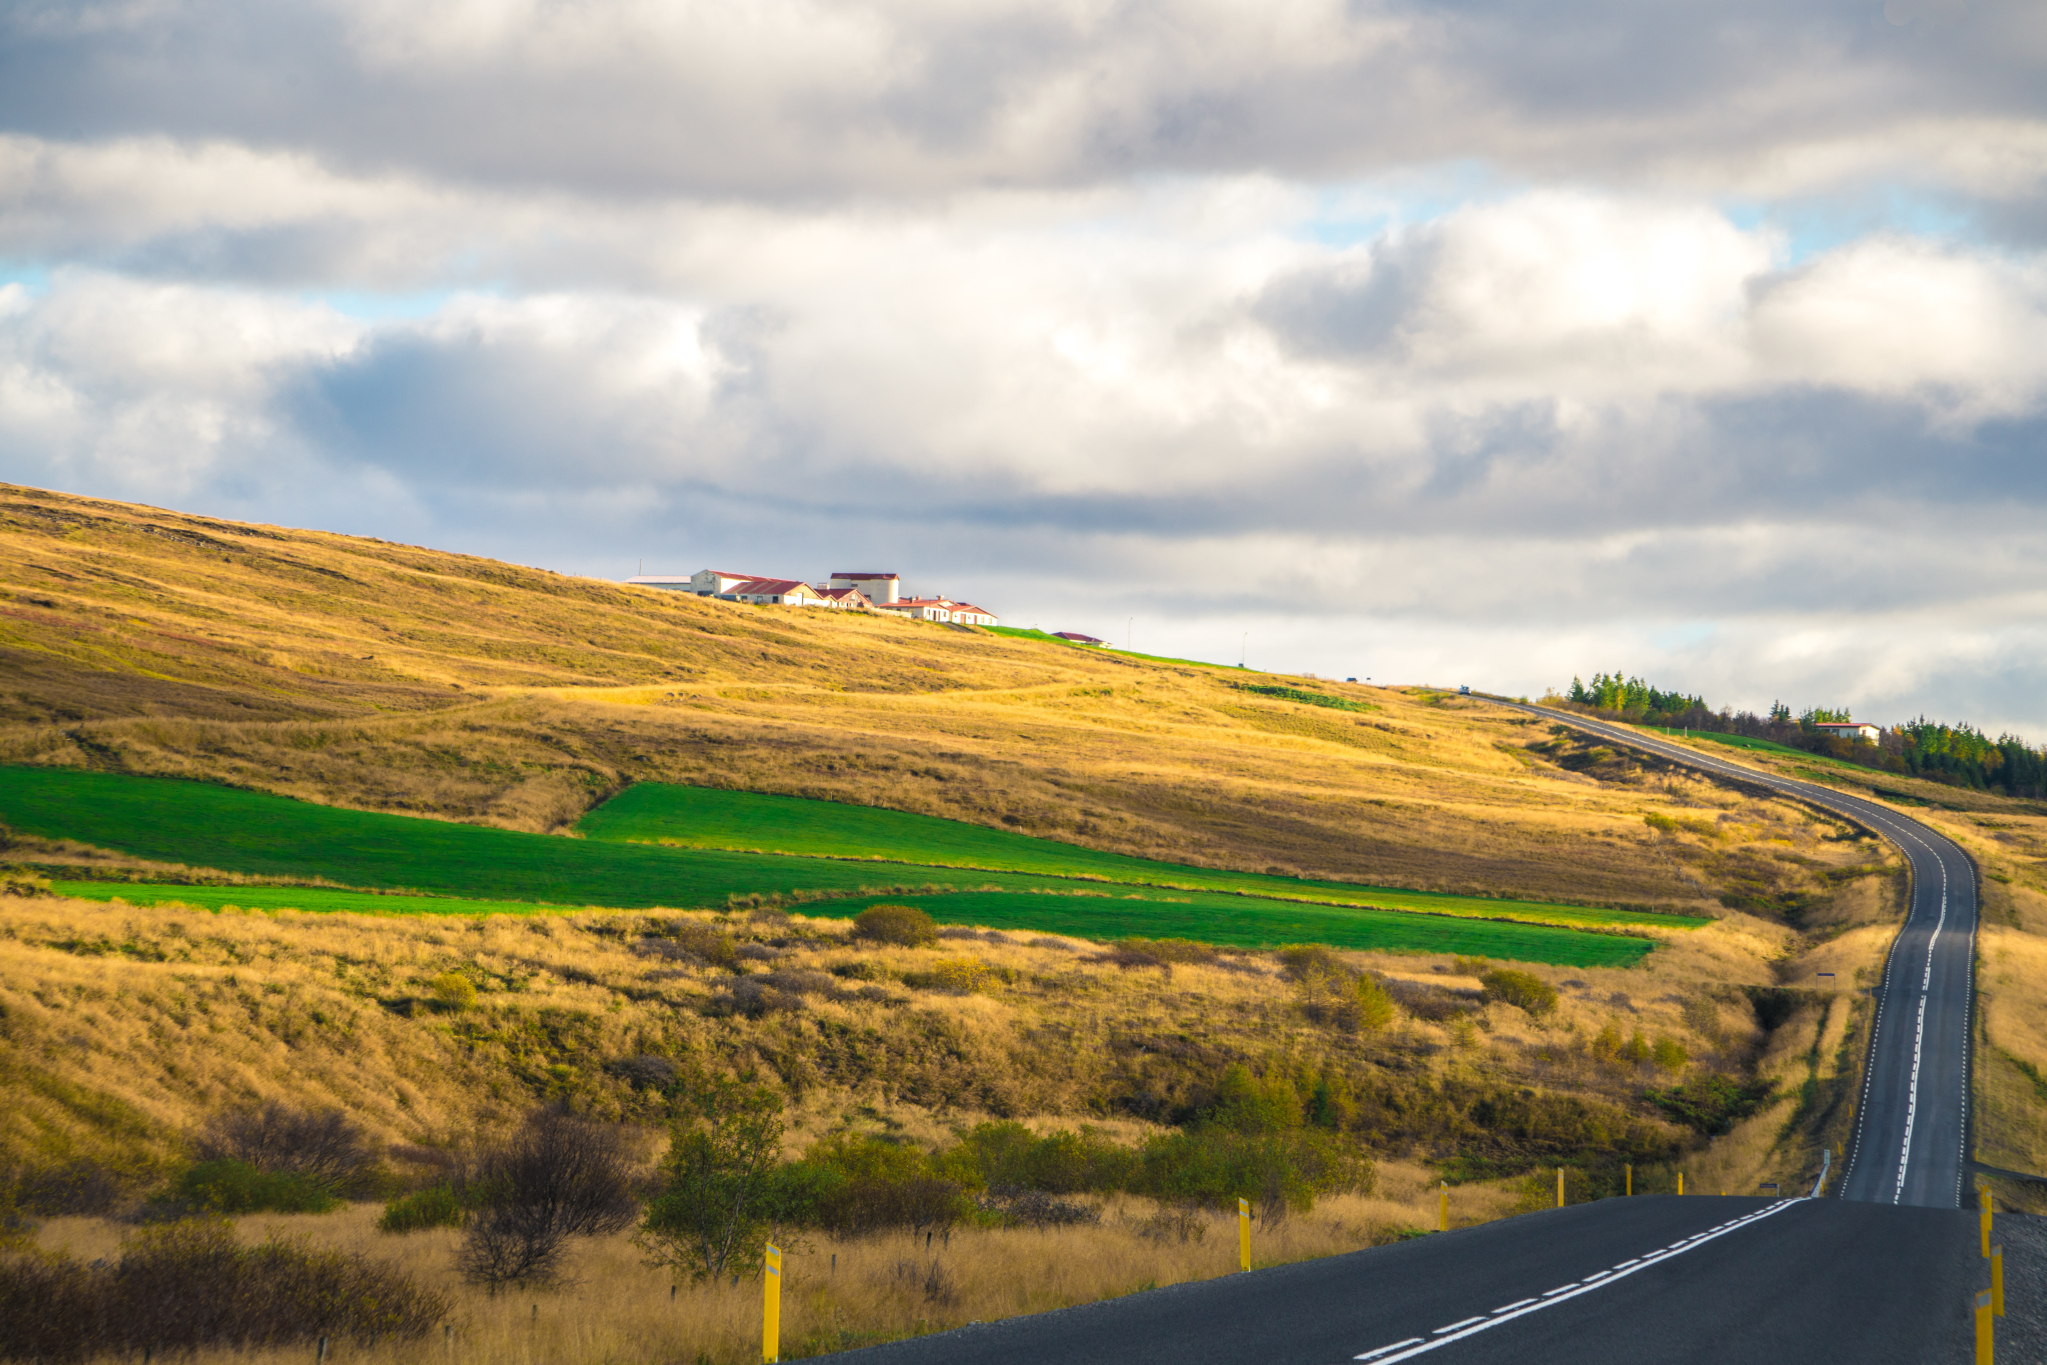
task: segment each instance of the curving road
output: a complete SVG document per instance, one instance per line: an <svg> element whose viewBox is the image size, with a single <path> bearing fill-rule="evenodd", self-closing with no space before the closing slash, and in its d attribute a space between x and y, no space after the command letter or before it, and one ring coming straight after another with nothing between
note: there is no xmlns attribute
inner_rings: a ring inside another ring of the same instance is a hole
<svg viewBox="0 0 2047 1365"><path fill-rule="evenodd" d="M985 1365L1214 1365L1250 1361L1305 1365L1426 1360L1428 1365L1517 1365L1538 1360L1580 1365L1780 1365L1784 1361L1961 1362L1971 1358L1969 1303L1985 1284L1972 1215L1963 1212L1976 893L1973 864L1937 831L1875 802L1765 772L1624 728L1491 696L1484 698L1628 747L1820 806L1882 835L1903 851L1912 868L1913 900L1875 995L1876 1016L1854 1142L1831 1199L1633 1197L1529 1215L1399 1244L947 1332L852 1353L864 1365L931 1365L970 1358Z"/></svg>
<svg viewBox="0 0 2047 1365"><path fill-rule="evenodd" d="M1556 721L1582 732L1700 770L1778 792L1835 812L1889 840L1905 854L1912 872L1912 908L1891 949L1875 999L1876 1014L1854 1138L1835 1189L1841 1198L1931 1208L1961 1208L1966 1175L1974 944L1978 907L1974 866L1960 848L1942 834L1881 804L1811 783L1781 777L1621 726L1487 695L1486 701Z"/></svg>

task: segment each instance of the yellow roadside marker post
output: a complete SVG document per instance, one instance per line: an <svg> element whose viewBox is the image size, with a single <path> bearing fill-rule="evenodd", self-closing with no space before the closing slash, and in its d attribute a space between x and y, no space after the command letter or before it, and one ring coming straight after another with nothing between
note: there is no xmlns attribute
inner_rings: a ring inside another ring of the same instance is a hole
<svg viewBox="0 0 2047 1365"><path fill-rule="evenodd" d="M1684 1193L1684 1173L1680 1171L1676 1177L1676 1193L1681 1197Z"/></svg>
<svg viewBox="0 0 2047 1365"><path fill-rule="evenodd" d="M1251 1268L1250 1233L1250 1208L1247 1198L1238 1199L1240 1268L1247 1273Z"/></svg>
<svg viewBox="0 0 2047 1365"><path fill-rule="evenodd" d="M2004 1281L2002 1261L2002 1244L1992 1247L1990 1259L1991 1263L1991 1286L1992 1312L1995 1317L2004 1317Z"/></svg>
<svg viewBox="0 0 2047 1365"><path fill-rule="evenodd" d="M1629 1197L1632 1197L1632 1168L1631 1164L1624 1165L1625 1177L1624 1194Z"/></svg>
<svg viewBox="0 0 2047 1365"><path fill-rule="evenodd" d="M1440 1182L1439 1199L1439 1231L1447 1232L1448 1228L1448 1205L1447 1182Z"/></svg>
<svg viewBox="0 0 2047 1365"><path fill-rule="evenodd" d="M1565 1184L1564 1169L1560 1167L1557 1170L1557 1208L1565 1208Z"/></svg>
<svg viewBox="0 0 2047 1365"><path fill-rule="evenodd" d="M1979 1218L1982 1255L1987 1258L1990 1254L1990 1240L1993 1219L1992 1196L1987 1188L1979 1187L1979 1199L1980 1211Z"/></svg>
<svg viewBox="0 0 2047 1365"><path fill-rule="evenodd" d="M766 1269L764 1281L763 1361L770 1365L779 1360L779 1296L782 1260L782 1251L770 1242L766 1248Z"/></svg>
<svg viewBox="0 0 2047 1365"><path fill-rule="evenodd" d="M1975 1357L1976 1365L1994 1365L1994 1353L1991 1294L1984 1292L1976 1295L1975 1319L1976 1327L1976 1346Z"/></svg>

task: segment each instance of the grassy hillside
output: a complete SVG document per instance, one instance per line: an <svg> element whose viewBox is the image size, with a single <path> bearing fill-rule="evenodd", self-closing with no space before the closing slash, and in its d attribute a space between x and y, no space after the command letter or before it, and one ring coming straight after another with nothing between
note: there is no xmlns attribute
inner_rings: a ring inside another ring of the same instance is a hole
<svg viewBox="0 0 2047 1365"><path fill-rule="evenodd" d="M1258 947L1300 940L1383 950L1459 952L1571 965L1618 964L1639 960L1650 942L1545 925L1469 919L1493 903L1445 901L1453 913L1436 915L1304 905L1244 895L1129 884L1113 899L1094 883L1029 874L572 839L321 806L200 783L28 768L0 768L0 819L27 835L78 840L159 863L181 861L225 873L303 879L352 888L421 892L452 898L428 913L502 914L508 905L702 908L794 898L819 914L849 917L879 899L913 899L940 920L1048 930L1094 937L1183 937ZM400 912L423 903L420 897L393 897L380 904L356 891L262 887L160 887L65 881L67 894L139 902ZM1700 922L1664 918L1660 927L1690 928ZM972 895L931 895L943 886L973 891Z"/></svg>
<svg viewBox="0 0 2047 1365"><path fill-rule="evenodd" d="M0 487L0 762L208 779L328 804L540 831L567 829L605 798L641 780L774 793L929 815L1124 855L1240 872L1575 904L1708 912L1728 886L1725 840L1709 858L1685 852L1641 824L1645 808L1730 810L1725 790L1617 755L1588 759L1538 722L1435 690L1382 689L1148 660L1037 639L850 614L777 611L642 590L381 541L224 521L28 489ZM1828 864L1827 834L1795 806L1744 804L1747 832ZM1781 861L1774 875L1790 891L1812 880Z"/></svg>

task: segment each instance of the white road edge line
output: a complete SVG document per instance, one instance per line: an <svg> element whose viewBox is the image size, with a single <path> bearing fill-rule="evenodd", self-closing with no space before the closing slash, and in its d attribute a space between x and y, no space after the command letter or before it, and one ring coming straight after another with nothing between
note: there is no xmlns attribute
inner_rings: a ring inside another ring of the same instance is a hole
<svg viewBox="0 0 2047 1365"><path fill-rule="evenodd" d="M1459 1330L1485 1320L1486 1315L1478 1315L1442 1328L1434 1329L1434 1335L1440 1335Z"/></svg>
<svg viewBox="0 0 2047 1365"><path fill-rule="evenodd" d="M1664 1250L1643 1258L1633 1267L1592 1283L1552 1291L1530 1305L1500 1310L1472 1325L1456 1324L1440 1330L1436 1341L1415 1338L1353 1357L1353 1361L1377 1361L1382 1365L1393 1365L1530 1314L1611 1285L1620 1280L1806 1201L1802 1199L1786 1199L1756 1213L1723 1225L1699 1237L1683 1250Z"/></svg>

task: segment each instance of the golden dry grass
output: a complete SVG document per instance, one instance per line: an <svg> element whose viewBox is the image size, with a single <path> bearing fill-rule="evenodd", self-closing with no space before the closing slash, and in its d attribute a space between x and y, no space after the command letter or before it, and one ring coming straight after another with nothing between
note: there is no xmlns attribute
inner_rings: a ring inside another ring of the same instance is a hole
<svg viewBox="0 0 2047 1365"><path fill-rule="evenodd" d="M1708 911L1735 882L1795 893L1843 854L1804 812L1621 757L1590 763L1533 719L1437 691L1317 684L1370 710L1344 712L1249 695L1232 686L1259 677L864 615L742 607L357 538L224 522L0 485L0 762L67 764L223 780L318 801L553 831L629 781L653 778L879 804L1176 861L1409 886ZM1734 836L1655 832L1642 822L1652 810L1717 821ZM1770 857L1780 839L1815 868Z"/></svg>
<svg viewBox="0 0 2047 1365"><path fill-rule="evenodd" d="M958 1229L942 1240L902 1232L858 1238L807 1237L783 1262L783 1355L789 1358L1098 1300L1145 1288L1210 1278L1237 1270L1234 1215L1161 1216L1149 1200L1120 1196L1102 1202L1099 1225L1044 1230ZM457 1233L442 1230L394 1236L375 1231L376 1205L358 1205L336 1215L258 1215L238 1220L238 1235L249 1242L280 1234L388 1260L451 1296L450 1331L412 1344L335 1343L330 1360L400 1365L525 1365L533 1361L705 1360L735 1365L760 1358L761 1287L753 1267L736 1287L728 1281L695 1286L647 1263L625 1235L576 1242L567 1285L555 1290L509 1291L495 1298L462 1283L452 1270ZM1380 1193L1325 1198L1313 1212L1254 1229L1254 1265L1268 1265L1355 1250L1437 1223L1433 1180L1418 1167L1390 1162L1381 1172ZM124 1228L100 1219L54 1219L39 1230L38 1245L86 1259L117 1254ZM1511 1213L1515 1196L1493 1186L1467 1186L1455 1192L1453 1226L1464 1226ZM201 1353L195 1361L300 1361L299 1350Z"/></svg>

